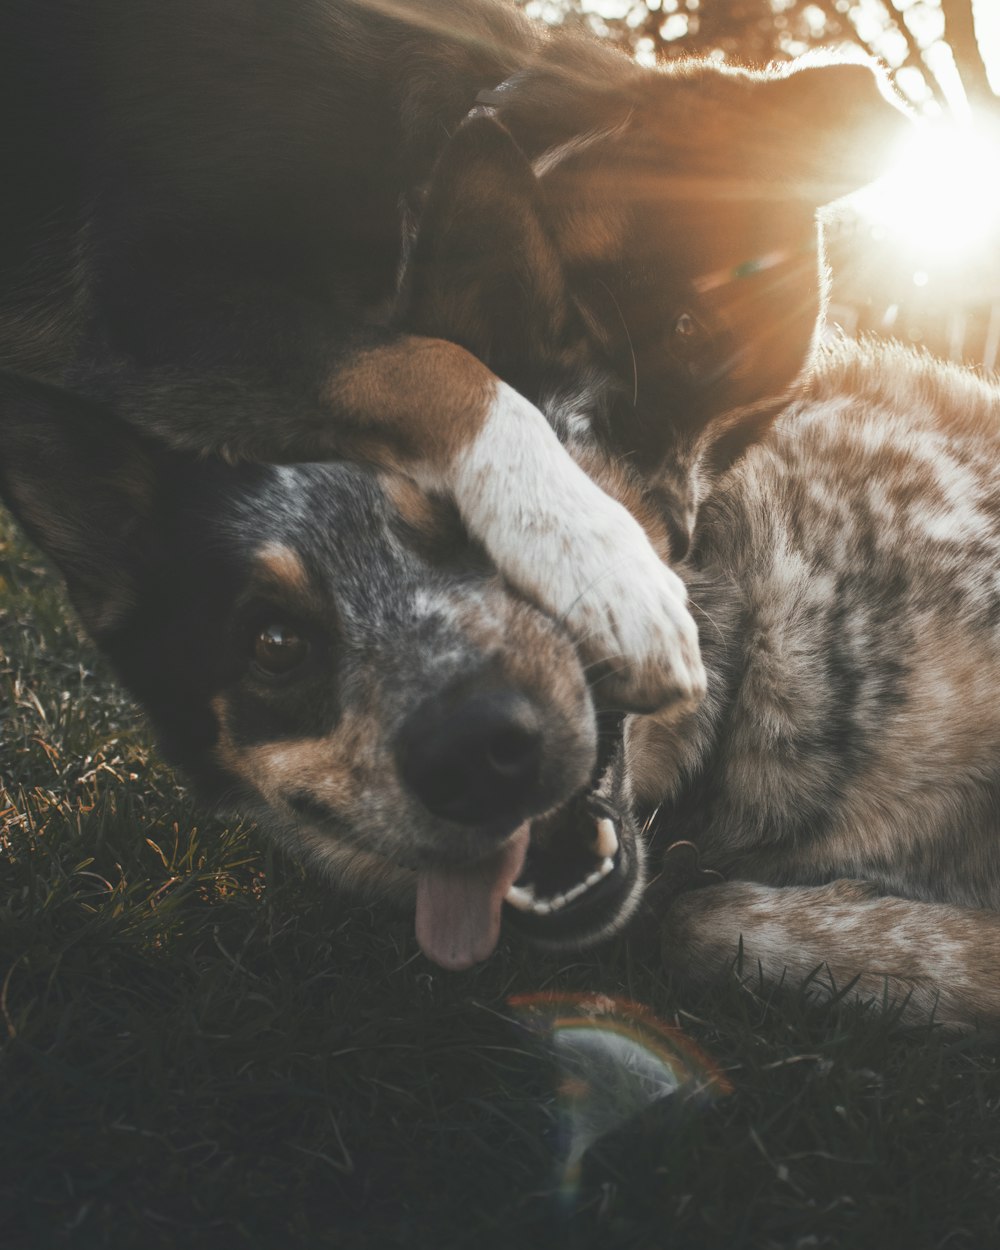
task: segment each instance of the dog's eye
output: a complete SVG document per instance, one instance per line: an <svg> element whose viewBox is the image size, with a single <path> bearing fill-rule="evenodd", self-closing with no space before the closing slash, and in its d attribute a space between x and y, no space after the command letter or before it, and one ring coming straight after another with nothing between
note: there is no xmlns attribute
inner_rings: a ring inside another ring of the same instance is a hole
<svg viewBox="0 0 1000 1250"><path fill-rule="evenodd" d="M674 324L673 333L676 339L688 345L693 345L704 333L703 328L691 313L684 312L679 315Z"/></svg>
<svg viewBox="0 0 1000 1250"><path fill-rule="evenodd" d="M258 669L271 676L282 676L292 671L304 662L309 652L309 643L292 625L275 620L265 625L258 630L253 640L253 660Z"/></svg>
<svg viewBox="0 0 1000 1250"><path fill-rule="evenodd" d="M683 311L673 322L668 350L671 357L693 383L704 386L711 383L719 377L718 371L721 360L721 339L689 311Z"/></svg>

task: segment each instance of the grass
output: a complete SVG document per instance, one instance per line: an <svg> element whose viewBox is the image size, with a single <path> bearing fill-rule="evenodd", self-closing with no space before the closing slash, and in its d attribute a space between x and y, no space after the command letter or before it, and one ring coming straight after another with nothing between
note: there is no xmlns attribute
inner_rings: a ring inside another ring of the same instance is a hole
<svg viewBox="0 0 1000 1250"><path fill-rule="evenodd" d="M819 1007L806 989L770 996L730 979L698 993L671 983L634 939L580 956L547 957L511 942L480 970L454 976L435 971L417 954L407 919L345 902L271 852L254 828L219 824L200 810L156 757L139 717L91 650L80 643L53 577L7 528L0 536L0 1235L5 1250L59 1247L415 1247L697 1248L1000 1247L1000 1052L980 1039L949 1039L843 1003ZM724 1072L734 1092L713 1100L676 1094L606 1135L587 1155L573 1199L559 1189L558 1154L566 1104L552 1052L511 1020L510 995L584 990L631 997L679 1028Z"/></svg>

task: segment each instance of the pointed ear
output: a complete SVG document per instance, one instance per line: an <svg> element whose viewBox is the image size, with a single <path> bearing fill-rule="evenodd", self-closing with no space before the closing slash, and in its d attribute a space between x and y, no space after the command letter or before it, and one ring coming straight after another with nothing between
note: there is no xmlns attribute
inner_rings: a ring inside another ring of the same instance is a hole
<svg viewBox="0 0 1000 1250"><path fill-rule="evenodd" d="M817 207L859 189L885 172L892 152L912 123L905 105L882 70L871 61L826 62L804 58L807 64L767 83L767 128L777 139L774 161L792 184L803 187Z"/></svg>
<svg viewBox="0 0 1000 1250"><path fill-rule="evenodd" d="M155 480L152 457L130 428L98 407L68 393L7 374L0 374L0 437L4 451L0 466L0 495L30 537L61 571L76 607L88 631L96 637L113 629L133 604L141 531L152 510Z"/></svg>
<svg viewBox="0 0 1000 1250"><path fill-rule="evenodd" d="M476 118L463 125L448 144L435 169L407 277L409 299L405 319L407 330L460 343L512 383L508 374L542 362L564 335L572 309L559 255L544 226L540 191L532 168L507 131L491 118Z"/></svg>

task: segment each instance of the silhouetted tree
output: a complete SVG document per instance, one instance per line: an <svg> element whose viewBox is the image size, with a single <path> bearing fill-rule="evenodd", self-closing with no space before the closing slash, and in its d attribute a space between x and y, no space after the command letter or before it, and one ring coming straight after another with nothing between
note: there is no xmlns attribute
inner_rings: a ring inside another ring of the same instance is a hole
<svg viewBox="0 0 1000 1250"><path fill-rule="evenodd" d="M604 13L595 13L580 0L522 0L526 8L550 21L582 23L647 61L690 55L722 55L731 60L754 64L791 58L812 47L854 44L883 59L890 66L902 91L918 105L943 110L949 107L948 90L941 80L942 44L947 42L973 110L998 109L976 33L972 0L836 0L626 0L601 7Z"/></svg>
<svg viewBox="0 0 1000 1250"><path fill-rule="evenodd" d="M972 0L941 0L945 24L945 36L952 50L970 104L973 109L980 107L996 108L997 101L990 85L984 59L976 34Z"/></svg>

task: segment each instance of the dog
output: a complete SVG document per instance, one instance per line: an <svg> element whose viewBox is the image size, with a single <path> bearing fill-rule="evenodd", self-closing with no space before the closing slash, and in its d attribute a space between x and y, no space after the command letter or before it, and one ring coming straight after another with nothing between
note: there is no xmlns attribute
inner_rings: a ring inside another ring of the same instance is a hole
<svg viewBox="0 0 1000 1250"><path fill-rule="evenodd" d="M795 983L818 974L825 987L896 1006L905 1021L935 1019L947 1027L1000 1023L1000 783L995 692L1000 675L1000 383L893 345L840 343L821 352L802 394L723 482L702 510L692 567L684 575L699 619L710 694L697 713L675 728L649 719L630 723L628 753L637 809L655 808L662 833L694 842L704 863L727 879L677 898L664 914L663 949L666 961L705 976L732 966L738 942L750 976Z"/></svg>
<svg viewBox="0 0 1000 1250"><path fill-rule="evenodd" d="M436 166L406 276L400 324L416 335L455 335L497 369L516 359L519 384L580 468L642 524L652 548L684 578L699 627L709 686L697 710L628 716L606 698L566 622L516 592L446 495L433 496L409 475L344 463L230 464L166 448L101 404L43 382L6 378L3 384L3 495L32 537L61 569L85 621L105 621L108 601L121 607L94 636L152 718L166 755L187 771L207 800L255 815L276 838L339 883L414 907L419 945L437 964L461 970L491 955L504 917L541 944L584 946L616 931L642 906L650 855L688 840L726 881L664 901L661 921L668 960L704 976L743 952L770 977L827 966L835 982L871 991L888 977L910 996L906 1007L961 1024L997 1015L996 856L990 853L989 627L994 565L988 514L997 390L961 372L873 349L814 365L767 423L753 402L716 410L718 392L743 387L761 356L732 337L729 307L762 307L792 287L782 262L679 287L672 297L696 327L666 322L673 366L703 400L701 424L664 413L666 457L620 450L638 422L634 387L581 307L578 278L551 229L544 174L494 117L474 117L454 134ZM791 80L715 71L721 93L736 83L745 111ZM781 320L808 362L815 334L813 318L802 306ZM814 137L796 114L782 150L814 151ZM797 211L800 164L782 185ZM957 626L970 649L959 659L946 642ZM752 229L730 202L739 247ZM838 67L811 70L835 93Z"/></svg>
<svg viewBox="0 0 1000 1250"><path fill-rule="evenodd" d="M568 624L591 662L609 672L603 689L628 707L693 706L704 692L704 675L682 584L652 551L639 525L578 470L524 394L518 343L501 360L470 355L465 329L448 337L406 331L389 313L438 154L466 117L477 110L495 112L533 161L551 203L546 226L559 240L583 310L606 336L606 350L635 374L640 394L623 441L648 460L665 460L666 403L688 430L734 406L765 405L787 387L801 358L791 335L776 334L766 346L767 367L729 371L728 393L713 395L711 415L659 349L671 326L694 327L685 308L662 307L663 291L680 292L691 260L707 275L808 241L813 206L872 177L886 114L866 69L843 67L838 83L809 73L787 76L748 132L738 74L645 71L593 41L552 34L500 0L290 0L273 11L225 0L104 0L82 7L67 0L11 0L0 15L0 112L7 120L0 156L7 190L0 206L0 371L66 388L179 450L276 463L345 457L399 470L455 501L465 525L517 589ZM759 198L761 220L746 239L733 238L727 221L701 213L693 236L681 220L699 199L697 181L719 177L691 151L690 115L739 195ZM834 98L839 116L817 127L799 202L775 195L767 164L779 163L777 116L804 110L821 118ZM788 264L789 299L810 298L816 273ZM97 632L116 627L128 606L106 599ZM774 325L754 299L736 320ZM864 150L842 142L862 122L870 132ZM684 499L675 501L678 537L689 522ZM752 149L765 154L748 187Z"/></svg>

